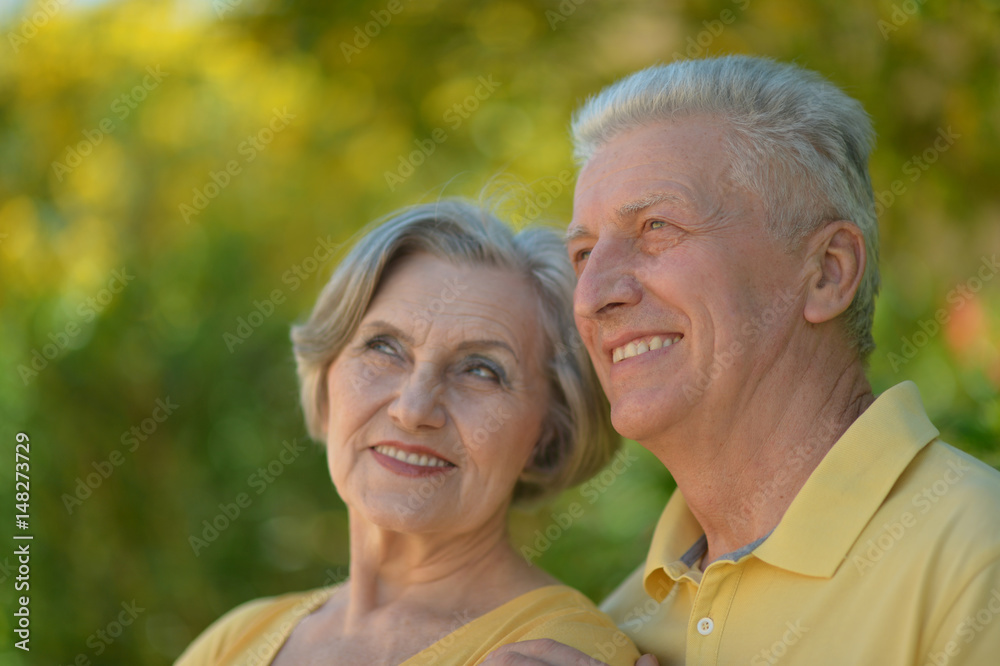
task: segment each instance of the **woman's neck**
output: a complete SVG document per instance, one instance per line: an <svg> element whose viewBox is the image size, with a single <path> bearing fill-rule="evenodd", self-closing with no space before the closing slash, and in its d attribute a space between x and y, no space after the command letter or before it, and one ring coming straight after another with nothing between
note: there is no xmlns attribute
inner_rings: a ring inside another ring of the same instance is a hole
<svg viewBox="0 0 1000 666"><path fill-rule="evenodd" d="M556 582L547 574L524 561L509 544L506 528L506 511L500 512L486 524L471 532L451 533L407 534L383 529L352 511L350 515L351 561L343 628L347 634L364 624L370 616L388 610L405 613L408 607L419 608L421 614L438 612L442 618L450 618L458 607L467 616L476 617L517 596L538 587Z"/></svg>

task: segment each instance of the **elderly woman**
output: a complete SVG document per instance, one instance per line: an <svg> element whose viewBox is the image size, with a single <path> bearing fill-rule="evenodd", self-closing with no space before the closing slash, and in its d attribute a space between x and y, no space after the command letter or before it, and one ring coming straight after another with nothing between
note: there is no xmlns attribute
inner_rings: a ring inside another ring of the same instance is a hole
<svg viewBox="0 0 1000 666"><path fill-rule="evenodd" d="M613 664L632 665L638 656L633 646L587 598L524 561L507 540L507 512L512 503L542 500L586 479L608 462L617 445L600 389L574 327L571 306L574 277L559 236L550 230L528 229L515 234L486 211L468 203L449 201L407 209L367 232L334 272L307 322L292 331L309 434L326 445L331 478L350 515L350 579L332 588L247 603L216 622L181 657L178 664L477 664L500 645L537 638L553 638Z"/></svg>

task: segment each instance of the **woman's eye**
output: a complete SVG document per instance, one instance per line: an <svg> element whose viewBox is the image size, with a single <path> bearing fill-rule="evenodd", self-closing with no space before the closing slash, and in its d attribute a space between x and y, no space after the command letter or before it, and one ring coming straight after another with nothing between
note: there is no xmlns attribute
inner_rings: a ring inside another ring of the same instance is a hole
<svg viewBox="0 0 1000 666"><path fill-rule="evenodd" d="M466 366L466 372L474 376L492 381L501 384L504 380L504 374L502 370L490 363L478 361L475 361Z"/></svg>
<svg viewBox="0 0 1000 666"><path fill-rule="evenodd" d="M470 368L470 372L475 375L486 379L497 380L499 379L496 373L489 367L482 365L477 365Z"/></svg>
<svg viewBox="0 0 1000 666"><path fill-rule="evenodd" d="M365 345L367 349L391 355L396 355L396 352L393 346L386 340L380 337L376 337L366 341Z"/></svg>

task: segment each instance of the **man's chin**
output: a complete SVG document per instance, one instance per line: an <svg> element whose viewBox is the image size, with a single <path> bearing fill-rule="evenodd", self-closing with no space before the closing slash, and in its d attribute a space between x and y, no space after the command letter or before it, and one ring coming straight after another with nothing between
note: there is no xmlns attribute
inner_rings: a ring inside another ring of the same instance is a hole
<svg viewBox="0 0 1000 666"><path fill-rule="evenodd" d="M663 434L676 423L681 414L671 414L672 410L669 404L663 404L658 401L651 402L647 401L637 404L636 401L621 400L611 403L611 419L613 427L622 437L641 443L650 439L654 439Z"/></svg>

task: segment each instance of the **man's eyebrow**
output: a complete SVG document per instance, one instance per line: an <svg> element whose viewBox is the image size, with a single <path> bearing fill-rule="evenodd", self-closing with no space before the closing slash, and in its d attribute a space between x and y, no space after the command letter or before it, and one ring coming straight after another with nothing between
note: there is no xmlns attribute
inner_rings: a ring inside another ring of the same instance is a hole
<svg viewBox="0 0 1000 666"><path fill-rule="evenodd" d="M626 218L659 203L667 202L686 206L689 202L683 197L674 193L662 192L660 193L652 194L640 199L636 199L625 203L620 206L617 212L619 218Z"/></svg>
<svg viewBox="0 0 1000 666"><path fill-rule="evenodd" d="M660 203L666 202L688 207L691 203L684 196L671 192L660 192L626 202L619 207L616 213L617 217L622 220L638 213L645 209ZM570 227L566 232L564 240L567 244L579 238L593 236L592 232L582 226Z"/></svg>
<svg viewBox="0 0 1000 666"><path fill-rule="evenodd" d="M564 242L569 243L579 238L592 235L592 232L581 226L574 227L570 226L565 233Z"/></svg>

